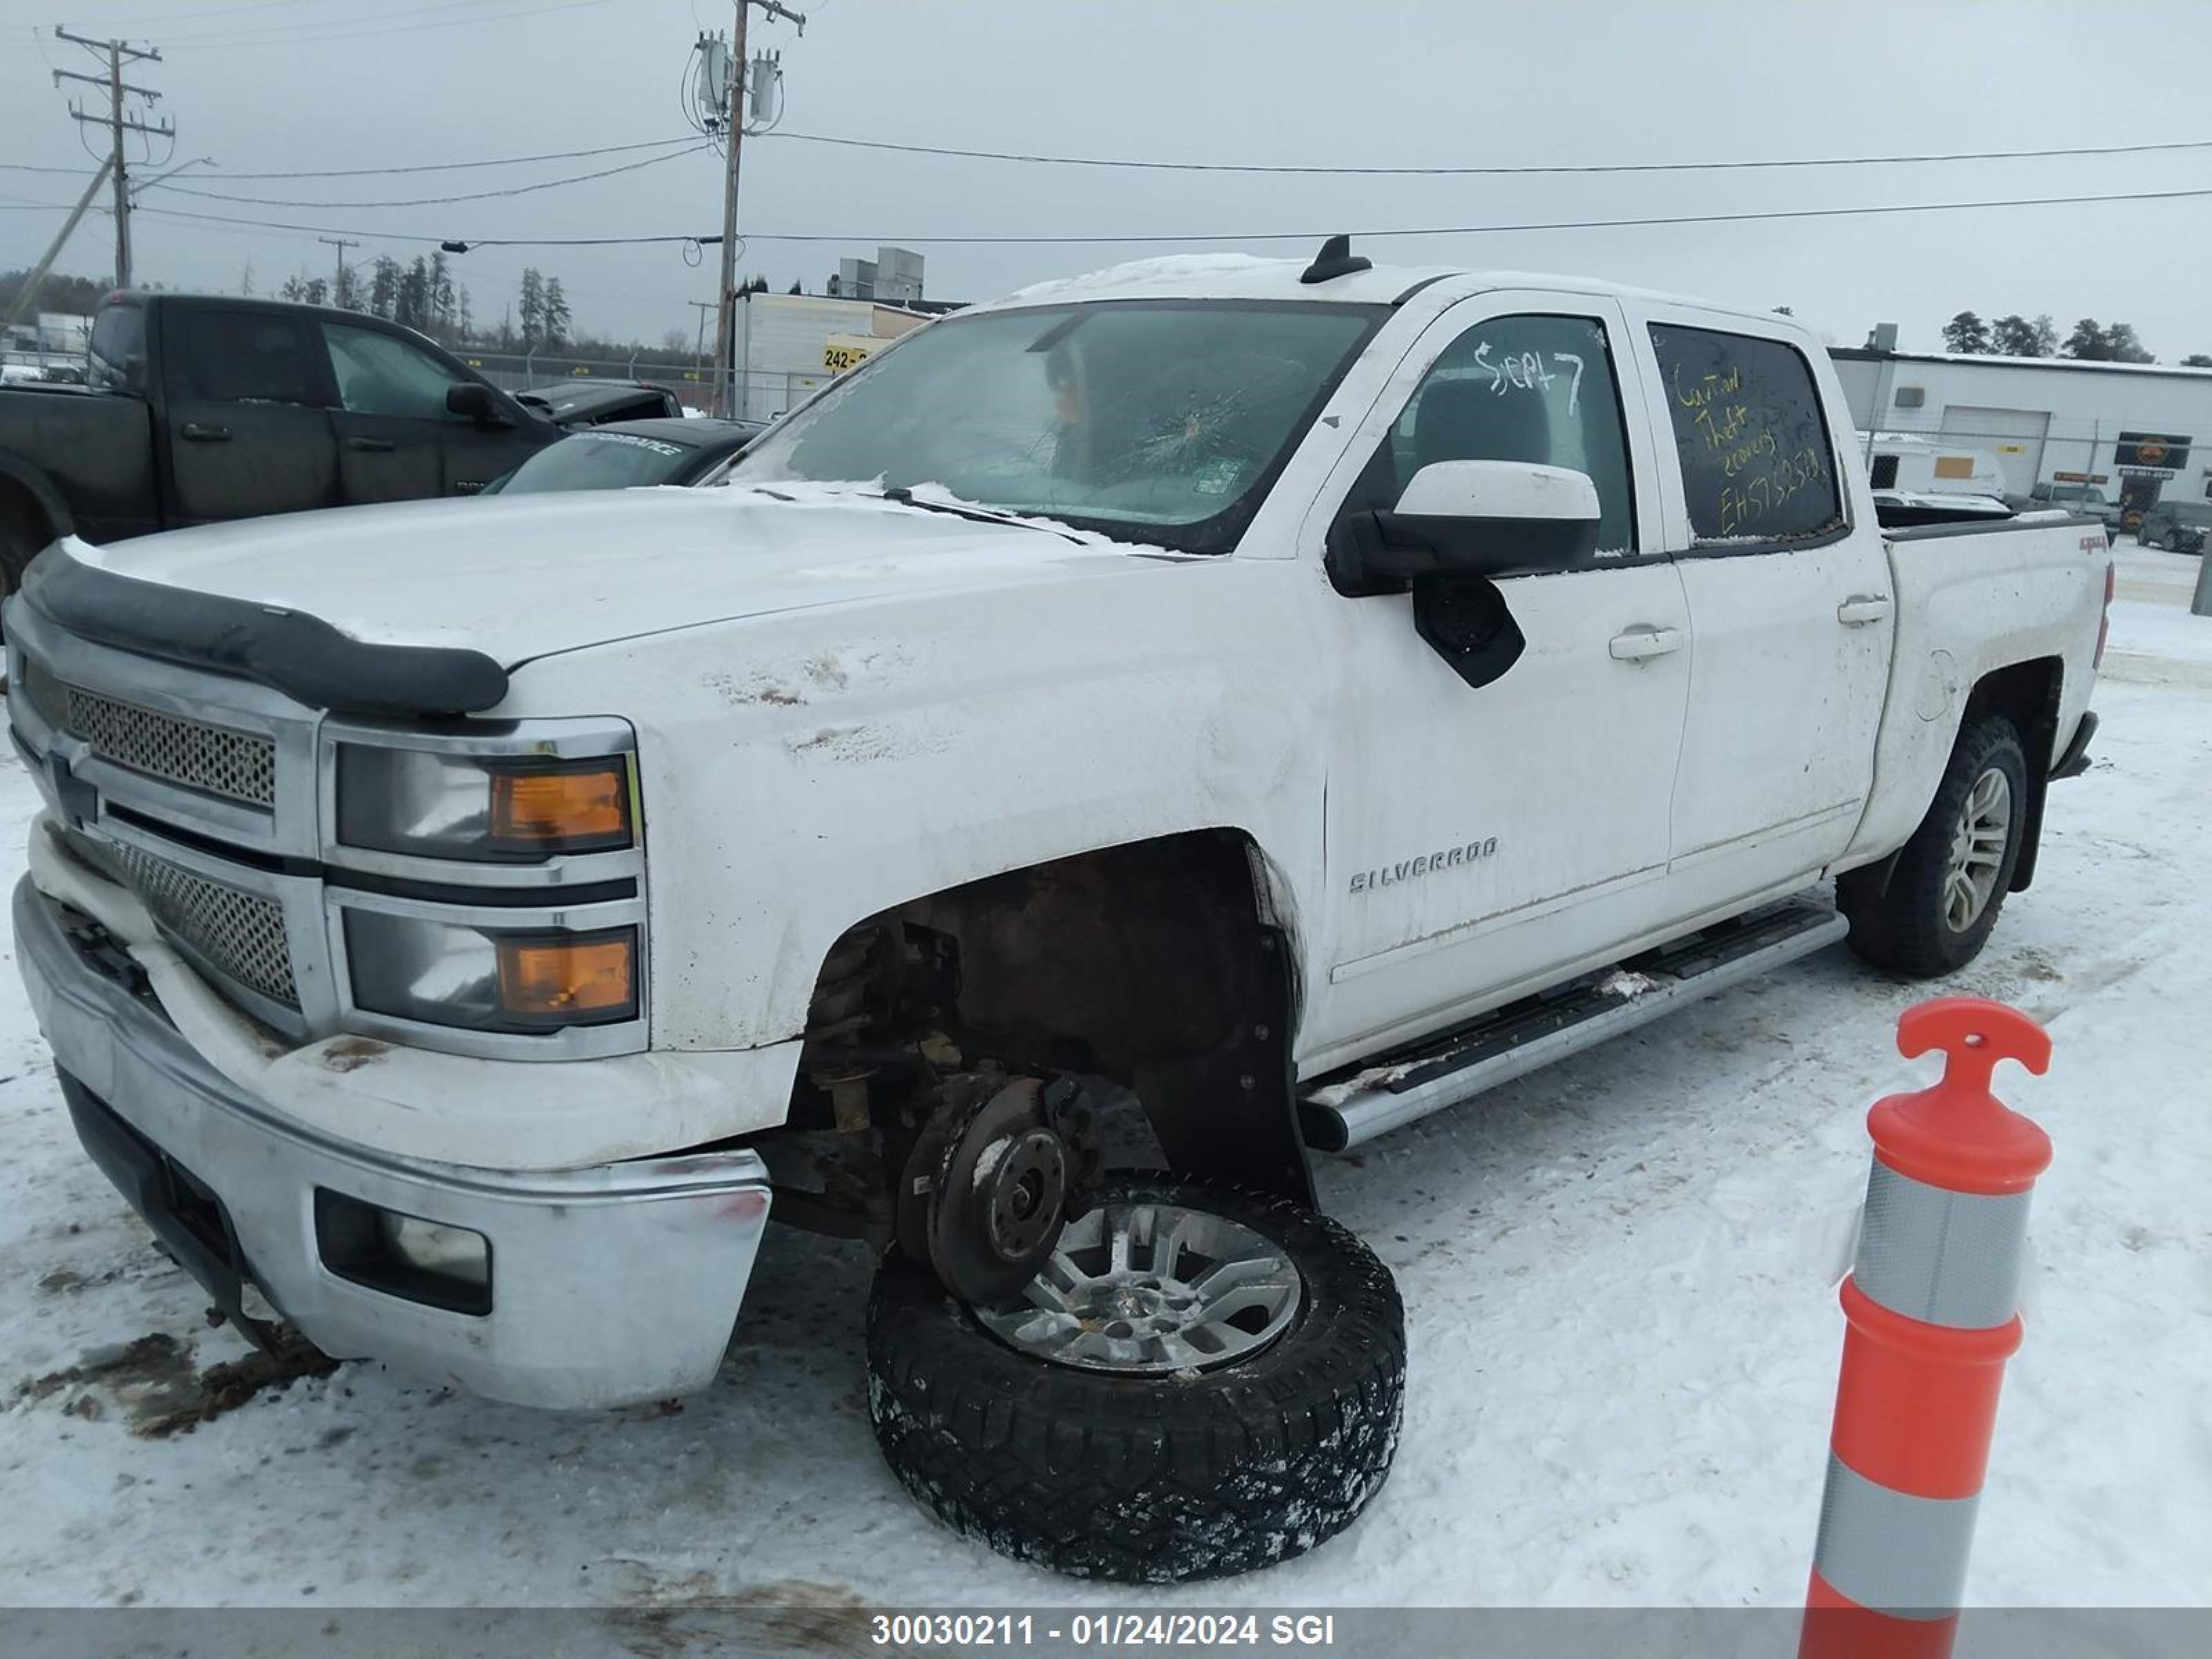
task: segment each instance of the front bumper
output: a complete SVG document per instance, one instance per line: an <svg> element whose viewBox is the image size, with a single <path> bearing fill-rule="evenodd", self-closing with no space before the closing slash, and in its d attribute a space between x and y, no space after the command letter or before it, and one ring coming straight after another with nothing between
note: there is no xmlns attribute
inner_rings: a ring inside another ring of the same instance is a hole
<svg viewBox="0 0 2212 1659"><path fill-rule="evenodd" d="M187 1268L232 1312L248 1281L312 1342L335 1357L375 1358L405 1374L515 1403L550 1407L601 1407L682 1394L708 1383L725 1353L770 1206L768 1172L757 1154L739 1150L522 1174L396 1158L337 1139L276 1114L211 1068L179 1034L125 955L26 878L12 906L18 963L38 1021L53 1050L86 1147ZM317 1191L480 1236L489 1243L489 1310L464 1313L341 1276L326 1260L317 1225Z"/></svg>

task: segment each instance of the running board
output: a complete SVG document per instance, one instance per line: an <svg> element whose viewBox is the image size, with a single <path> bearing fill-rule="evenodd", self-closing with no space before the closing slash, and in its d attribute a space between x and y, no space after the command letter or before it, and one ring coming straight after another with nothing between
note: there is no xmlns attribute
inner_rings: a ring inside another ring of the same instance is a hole
<svg viewBox="0 0 2212 1659"><path fill-rule="evenodd" d="M1339 1152L1648 1022L1690 1001L1723 990L1823 948L1845 936L1850 924L1826 903L1802 896L1755 910L1606 969L1506 1006L1468 1023L1322 1079L1304 1094L1299 1108L1305 1139L1315 1149Z"/></svg>

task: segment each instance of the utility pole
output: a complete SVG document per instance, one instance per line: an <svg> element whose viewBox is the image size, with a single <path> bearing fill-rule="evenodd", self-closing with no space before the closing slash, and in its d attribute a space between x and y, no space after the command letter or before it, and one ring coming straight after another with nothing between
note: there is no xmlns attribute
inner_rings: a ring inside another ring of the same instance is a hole
<svg viewBox="0 0 2212 1659"><path fill-rule="evenodd" d="M40 288L63 248L91 204L92 199L108 176L110 164L103 162L45 253L18 290L15 299L0 322L0 327L11 326L35 299Z"/></svg>
<svg viewBox="0 0 2212 1659"><path fill-rule="evenodd" d="M715 412L726 418L738 415L735 358L735 268L737 254L737 220L747 63L747 27L750 8L757 4L769 16L795 22L802 35L806 18L775 0L736 0L733 34L725 110L726 154L724 227L720 246Z"/></svg>
<svg viewBox="0 0 2212 1659"><path fill-rule="evenodd" d="M155 126L125 117L124 99L126 93L144 98L149 105L159 100L158 91L126 83L121 76L125 60L161 61L161 52L150 47L137 47L118 40L97 40L78 36L56 27L54 37L107 57L108 72L105 78L56 70L52 73L56 85L67 79L107 89L110 109L106 118L85 113L71 104L71 116L81 124L106 125L110 128L112 176L116 226L116 286L127 289L131 279L129 217L131 205L124 136L126 131L174 140L174 128L171 123Z"/></svg>
<svg viewBox="0 0 2212 1659"><path fill-rule="evenodd" d="M320 242L332 246L336 251L335 271L331 299L331 305L343 308L349 290L348 270L343 256L347 247L362 245L357 240L323 236L316 239Z"/></svg>
<svg viewBox="0 0 2212 1659"><path fill-rule="evenodd" d="M695 344L695 374L703 370L705 362L704 343L704 331L708 313L717 312L718 307L714 301L690 301L687 304L699 313L696 338Z"/></svg>

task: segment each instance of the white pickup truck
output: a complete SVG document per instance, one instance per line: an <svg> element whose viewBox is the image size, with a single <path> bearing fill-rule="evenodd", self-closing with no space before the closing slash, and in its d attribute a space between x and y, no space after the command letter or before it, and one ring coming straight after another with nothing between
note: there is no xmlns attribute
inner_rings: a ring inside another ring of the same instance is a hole
<svg viewBox="0 0 2212 1659"><path fill-rule="evenodd" d="M1170 258L1033 289L915 331L794 411L718 487L357 508L46 550L5 613L14 744L48 797L13 908L18 959L85 1146L223 1309L260 1340L284 1320L323 1349L520 1402L586 1408L681 1394L714 1376L769 1218L867 1242L883 1257L868 1314L869 1403L882 1448L918 1498L991 1546L1073 1573L1152 1580L1238 1571L1307 1549L1346 1524L1383 1481L1404 1389L1403 1314L1387 1270L1316 1207L1308 1163L1841 936L1881 969L1937 975L1968 962L2033 870L2048 782L2083 769L2110 562L2102 526L2061 514L1883 532L1826 355L1793 321L1572 279L1372 268L1339 242L1302 261Z"/></svg>

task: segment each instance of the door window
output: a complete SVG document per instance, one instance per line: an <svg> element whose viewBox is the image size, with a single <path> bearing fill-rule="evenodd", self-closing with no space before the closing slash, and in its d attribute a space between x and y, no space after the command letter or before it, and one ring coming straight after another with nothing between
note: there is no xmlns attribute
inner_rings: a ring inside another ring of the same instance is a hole
<svg viewBox="0 0 2212 1659"><path fill-rule="evenodd" d="M1601 506L1599 556L1623 556L1635 549L1634 501L1623 416L1607 331L1595 318L1522 315L1491 319L1459 335L1423 376L1362 480L1357 505L1388 509L1419 468L1442 460L1484 459L1537 463L1585 473L1595 484Z"/></svg>
<svg viewBox="0 0 2212 1659"><path fill-rule="evenodd" d="M106 389L142 394L145 346L145 315L142 307L134 304L109 304L99 312L88 346L92 383Z"/></svg>
<svg viewBox="0 0 2212 1659"><path fill-rule="evenodd" d="M1693 543L1771 544L1821 536L1842 527L1844 515L1831 445L1813 372L1799 350L1784 342L1656 323L1650 329L1680 465Z"/></svg>
<svg viewBox="0 0 2212 1659"><path fill-rule="evenodd" d="M179 350L173 351L180 396L225 403L302 404L316 403L315 382L299 325L291 318L246 312L186 310L181 317Z"/></svg>
<svg viewBox="0 0 2212 1659"><path fill-rule="evenodd" d="M451 419L446 404L447 392L465 378L407 342L378 331L345 325L326 323L320 325L327 343L341 406L349 413L422 419Z"/></svg>

